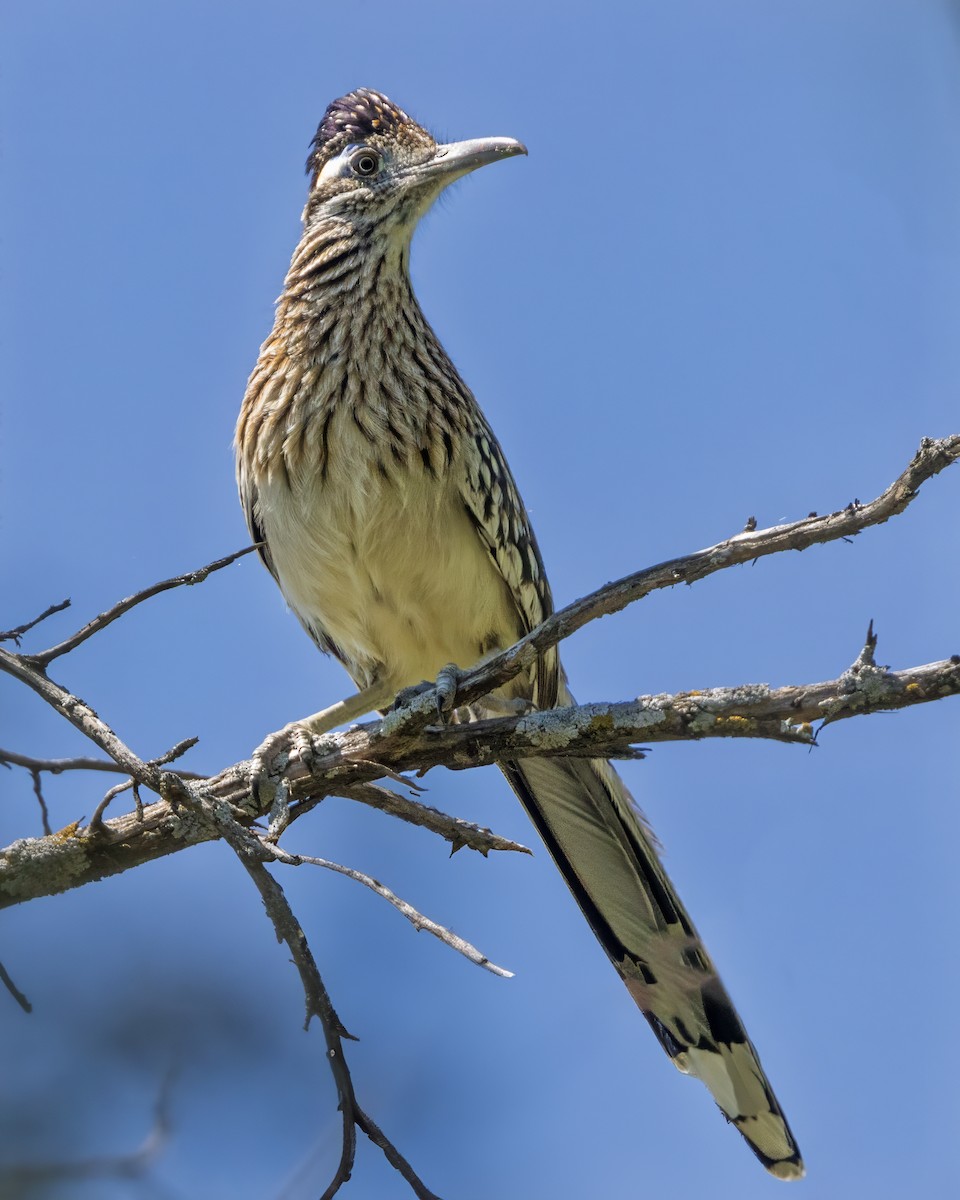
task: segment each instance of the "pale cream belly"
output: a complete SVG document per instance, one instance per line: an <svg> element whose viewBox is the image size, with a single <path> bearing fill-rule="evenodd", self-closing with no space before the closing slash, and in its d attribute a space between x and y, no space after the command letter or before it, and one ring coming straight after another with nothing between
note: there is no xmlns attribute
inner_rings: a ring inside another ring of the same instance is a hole
<svg viewBox="0 0 960 1200"><path fill-rule="evenodd" d="M308 628L322 633L335 645L359 687L378 681L393 691L435 677L444 664L472 665L492 649L511 644L523 632L510 594L448 478L437 478L416 466L403 472L404 488L368 469L339 488L329 478L296 488L260 484L260 516L278 578L287 601Z"/></svg>

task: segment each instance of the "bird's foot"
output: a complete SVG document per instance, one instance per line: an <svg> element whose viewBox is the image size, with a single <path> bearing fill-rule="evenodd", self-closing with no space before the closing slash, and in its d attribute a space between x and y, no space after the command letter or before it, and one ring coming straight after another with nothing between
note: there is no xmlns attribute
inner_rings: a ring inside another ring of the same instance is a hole
<svg viewBox="0 0 960 1200"><path fill-rule="evenodd" d="M305 723L292 723L268 736L252 754L250 766L250 789L257 808L261 813L269 804L269 840L276 841L289 822L290 786L288 777L292 767L297 763L309 772L315 758L314 735Z"/></svg>
<svg viewBox="0 0 960 1200"><path fill-rule="evenodd" d="M403 688L397 693L390 712L399 714L412 709L417 699L427 693L436 693L436 712L441 722L446 723L457 718L455 703L459 687L459 682L465 673L455 664L450 663L441 668L435 681L425 680L417 684Z"/></svg>
<svg viewBox="0 0 960 1200"><path fill-rule="evenodd" d="M442 724L463 721L510 716L521 716L536 710L536 706L531 700L521 697L507 697L494 692L469 705L458 707L456 702L461 681L467 673L452 663L441 668L435 681L425 681L400 690L390 711L399 713L410 708L419 697L435 691L437 714Z"/></svg>

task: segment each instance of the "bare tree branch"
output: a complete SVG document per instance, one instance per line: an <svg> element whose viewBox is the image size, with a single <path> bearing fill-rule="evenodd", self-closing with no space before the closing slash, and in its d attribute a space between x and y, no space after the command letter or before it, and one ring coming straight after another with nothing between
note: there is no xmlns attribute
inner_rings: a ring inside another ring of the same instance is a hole
<svg viewBox="0 0 960 1200"><path fill-rule="evenodd" d="M467 941L423 914L380 882L357 870L322 858L298 854L288 854L277 847L270 847L270 852L274 854L279 862L294 866L308 864L324 868L352 879L373 891L397 909L418 931L425 930L474 963L503 978L513 978L513 973L495 964Z"/></svg>
<svg viewBox="0 0 960 1200"><path fill-rule="evenodd" d="M56 658L72 651L89 638L138 605L151 598L166 591L183 586L190 586L203 582L211 574L231 564L237 560L258 549L257 545L251 545L225 557L216 560L197 570L159 582L122 600L92 620L68 638L53 647L34 655L25 656L33 665L45 668ZM30 628L52 612L57 611L69 602L53 607L25 628Z"/></svg>
<svg viewBox="0 0 960 1200"><path fill-rule="evenodd" d="M55 775L71 771L98 771L117 774L125 774L123 767L110 760L88 757L81 757L54 759L41 759L0 748L0 765L20 766L32 772L45 772Z"/></svg>
<svg viewBox="0 0 960 1200"><path fill-rule="evenodd" d="M87 703L47 677L43 666L38 664L29 656L16 654L0 649L0 670L28 686L82 733L103 750L130 775L155 792L159 792L161 775L160 769L142 760L122 742L112 729Z"/></svg>
<svg viewBox="0 0 960 1200"><path fill-rule="evenodd" d="M69 598L59 603L51 605L35 618L13 629L0 632L0 642L11 640L19 647L23 635L51 616L70 607L71 603Z"/></svg>
<svg viewBox="0 0 960 1200"><path fill-rule="evenodd" d="M328 794L335 794L364 804L410 824L427 829L450 842L452 854L465 847L473 850L486 857L490 851L509 851L526 854L532 853L526 846L496 834L486 828L457 817L450 816L440 810L402 796L393 790L371 783L339 784L328 792L311 788L309 795L291 805L291 820L296 819L318 803ZM384 764L380 764L385 773L397 774ZM367 762L366 767L373 769L373 765ZM248 767L249 762L237 766Z"/></svg>
<svg viewBox="0 0 960 1200"><path fill-rule="evenodd" d="M0 748L0 765L20 766L31 772L46 773L57 775L72 771L86 771L125 774L123 767L110 760L88 757L79 757L54 759L38 758ZM180 742L164 755L149 761L158 766L175 760L198 743L199 737L190 737ZM202 779L207 777L199 773L181 770L177 772L184 779Z"/></svg>
<svg viewBox="0 0 960 1200"><path fill-rule="evenodd" d="M28 1013L32 1012L32 1006L29 1000L17 987L12 978L2 963L0 963L0 980L14 999L24 1012Z"/></svg>

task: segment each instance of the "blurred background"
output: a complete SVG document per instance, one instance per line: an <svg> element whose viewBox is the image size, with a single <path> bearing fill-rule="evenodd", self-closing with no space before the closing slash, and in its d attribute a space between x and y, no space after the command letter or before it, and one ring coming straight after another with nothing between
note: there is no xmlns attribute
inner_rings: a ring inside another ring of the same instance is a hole
<svg viewBox="0 0 960 1200"><path fill-rule="evenodd" d="M382 90L443 138L516 135L531 153L464 180L426 220L413 248L413 278L425 311L498 432L532 515L559 605L627 572L729 537L752 515L764 526L874 497L904 468L922 438L957 431L960 364L960 9L936 0L696 0L566 3L122 3L37 0L2 11L2 628L18 624L68 595L74 607L27 638L27 650L49 644L122 596L245 545L230 448L234 419L298 233L308 143L329 100L361 84ZM536 846L536 857L478 857L342 800L330 800L290 831L289 846L366 870L517 974L507 982L472 967L352 882L312 869L278 870L344 1021L358 1097L436 1193L449 1198L699 1196L750 1200L776 1189L700 1088L673 1071L600 951L498 772L430 774L425 801ZM952 1195L958 1107L957 956L957 701L827 728L817 750L743 742L662 746L624 772L665 846L666 862L733 994L805 1153L807 1199ZM0 958L35 1007L29 1017L0 991L0 1159L58 1161L131 1152L148 1132L162 1079L173 1062L172 1134L145 1181L67 1183L51 1196L316 1197L336 1164L340 1127L319 1028L303 1033L300 984L232 853L213 844L3 915ZM903 668L957 652L959 473L932 480L905 515L854 540L762 561L650 599L568 641L564 660L581 701L758 681L779 685L836 677L857 655L871 617L880 635L878 661ZM211 772L247 755L266 733L349 692L347 676L313 649L260 564L250 557L197 587L160 596L57 665L53 675L89 701L144 758L199 734L185 767ZM84 741L25 690L0 679L0 745L40 757L86 753ZM28 775L0 771L2 841L42 831ZM54 829L91 813L110 780L69 776L45 784ZM411 1194L378 1152L362 1140L347 1198L389 1200Z"/></svg>

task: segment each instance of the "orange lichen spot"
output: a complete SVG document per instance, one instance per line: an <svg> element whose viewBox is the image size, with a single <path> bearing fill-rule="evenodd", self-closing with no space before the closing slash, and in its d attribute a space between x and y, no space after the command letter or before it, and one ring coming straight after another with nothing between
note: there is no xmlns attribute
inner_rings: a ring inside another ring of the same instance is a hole
<svg viewBox="0 0 960 1200"><path fill-rule="evenodd" d="M717 725L722 728L730 729L734 732L745 732L753 726L753 722L748 718L738 715L722 716L717 717Z"/></svg>
<svg viewBox="0 0 960 1200"><path fill-rule="evenodd" d="M915 682L912 682L906 685L905 690L908 693L916 693L921 690L919 684Z"/></svg>
<svg viewBox="0 0 960 1200"><path fill-rule="evenodd" d="M75 836L80 826L81 822L79 820L71 823L60 830L53 833L52 837L58 841L66 841Z"/></svg>

